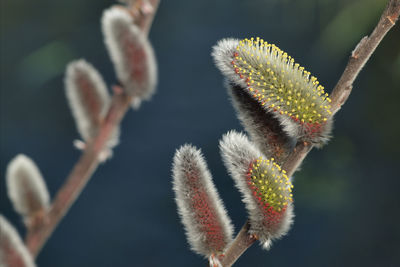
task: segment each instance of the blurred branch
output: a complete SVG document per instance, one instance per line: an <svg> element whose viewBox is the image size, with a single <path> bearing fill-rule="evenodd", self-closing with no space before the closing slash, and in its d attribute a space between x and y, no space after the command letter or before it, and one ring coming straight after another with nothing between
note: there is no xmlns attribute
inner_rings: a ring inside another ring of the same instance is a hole
<svg viewBox="0 0 400 267"><path fill-rule="evenodd" d="M390 0L382 14L382 15L371 36L363 38L353 51L346 67L341 77L333 90L331 95L332 103L332 111L334 115L346 101L351 92L353 82L357 77L359 73L386 34L395 24L400 14L400 0ZM247 221L235 239L226 250L225 256L220 260L223 267L231 266L241 256L243 252L253 244L256 238L248 233L249 224ZM302 142L297 144L281 168L286 171L288 176L292 176L295 171L313 147L310 143Z"/></svg>
<svg viewBox="0 0 400 267"><path fill-rule="evenodd" d="M51 206L50 210L44 223L37 227L32 229L28 229L28 233L26 237L26 245L33 256L37 256L42 247L71 206L75 201L87 183L90 179L92 174L99 165L99 156L105 147L108 139L112 133L117 127L130 106L131 101L131 97L127 95L120 90L122 92L115 93L109 110L105 120L99 131L99 133L95 139L88 144L83 154L68 177L66 181L57 194Z"/></svg>
<svg viewBox="0 0 400 267"><path fill-rule="evenodd" d="M109 138L120 123L132 103L132 97L126 94L122 87L114 86L114 93L111 104L104 121L99 130L98 134L92 141L88 143L83 154L78 161L67 178L65 183L59 190L51 206L50 210L42 224L36 226L28 229L25 243L33 257L36 257L54 230L73 204L88 182L99 164L99 158ZM137 7L141 10L135 18L135 21L147 35L160 0L139 0L134 2L130 8L137 3L141 4Z"/></svg>
<svg viewBox="0 0 400 267"><path fill-rule="evenodd" d="M145 34L148 34L150 30L152 22L153 22L154 16L153 14L155 13L158 7L160 0L137 0L135 1L131 1L135 3L133 3L128 7L129 11L134 19L136 24L142 29Z"/></svg>

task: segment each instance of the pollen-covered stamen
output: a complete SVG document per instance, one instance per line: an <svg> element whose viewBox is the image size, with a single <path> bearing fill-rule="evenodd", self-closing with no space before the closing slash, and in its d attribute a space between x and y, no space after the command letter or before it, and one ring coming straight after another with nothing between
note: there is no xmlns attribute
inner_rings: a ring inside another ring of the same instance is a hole
<svg viewBox="0 0 400 267"><path fill-rule="evenodd" d="M253 196L263 212L264 220L264 224L272 228L279 224L283 215L287 208L287 207L293 200L292 190L293 186L288 177L278 164L275 163L273 158L266 160L260 157L259 159L255 160L250 164L247 175L247 183L253 194Z"/></svg>
<svg viewBox="0 0 400 267"><path fill-rule="evenodd" d="M268 110L280 113L282 115L286 115L307 128L310 133L319 132L323 124L328 120L331 115L330 106L330 100L327 94L314 76L310 76L310 73L298 64L294 62L294 59L274 45L268 43L257 37L258 38L245 39L240 41L233 55L233 59L231 63L238 76L246 82L248 93Z"/></svg>

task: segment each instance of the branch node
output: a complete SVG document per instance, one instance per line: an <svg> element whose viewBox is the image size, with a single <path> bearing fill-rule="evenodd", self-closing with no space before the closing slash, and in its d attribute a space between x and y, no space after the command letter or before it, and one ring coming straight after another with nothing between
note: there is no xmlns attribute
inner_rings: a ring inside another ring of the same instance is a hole
<svg viewBox="0 0 400 267"><path fill-rule="evenodd" d="M388 16L386 17L390 22L393 26L394 25L396 21L397 16L395 15L391 16Z"/></svg>
<svg viewBox="0 0 400 267"><path fill-rule="evenodd" d="M352 89L352 85L349 85L345 87L344 90L344 94L343 94L341 99L339 101L339 107L341 107L345 102L350 94Z"/></svg>
<svg viewBox="0 0 400 267"><path fill-rule="evenodd" d="M362 48L368 39L368 36L364 36L360 41L352 52L351 57L355 59L358 59L359 55L359 52Z"/></svg>
<svg viewBox="0 0 400 267"><path fill-rule="evenodd" d="M144 1L144 3L142 3L141 8L140 6L141 11L144 15L148 15L153 13L154 12L154 8L148 1Z"/></svg>
<svg viewBox="0 0 400 267"><path fill-rule="evenodd" d="M114 85L113 87L112 85L112 89L115 95L122 95L124 91L122 87L118 85Z"/></svg>

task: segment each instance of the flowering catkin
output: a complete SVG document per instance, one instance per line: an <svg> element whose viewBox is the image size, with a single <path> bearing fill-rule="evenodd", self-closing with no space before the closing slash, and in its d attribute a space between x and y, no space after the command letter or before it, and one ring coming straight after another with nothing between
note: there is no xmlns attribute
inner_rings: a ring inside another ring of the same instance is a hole
<svg viewBox="0 0 400 267"><path fill-rule="evenodd" d="M306 141L318 146L326 142L329 138L332 123L329 97L315 77L294 61L294 59L274 45L270 44L259 38L242 40L232 39L222 39L213 49L213 55L216 65L229 81L245 91L263 107L266 112L271 114L278 119L284 131L290 136L302 141Z"/></svg>
<svg viewBox="0 0 400 267"><path fill-rule="evenodd" d="M175 193L178 209L181 219L186 231L187 238L192 250L205 257L209 257L215 254L219 254L223 252L227 245L232 239L233 229L232 225L221 200L212 181L212 178L205 161L201 153L201 151L190 145L184 145L176 152L173 163L173 189Z"/></svg>
<svg viewBox="0 0 400 267"><path fill-rule="evenodd" d="M265 159L261 152L251 143L245 135L232 131L225 134L220 142L221 154L226 167L234 180L236 186L242 194L242 199L246 206L250 223L249 233L254 235L258 238L265 248L269 247L272 240L279 238L288 232L293 220L292 190L292 186L289 179L279 165L275 163L273 158L269 159Z"/></svg>
<svg viewBox="0 0 400 267"><path fill-rule="evenodd" d="M154 52L150 43L147 38L138 26L133 23L133 19L128 12L118 7L112 7L105 11L102 18L102 28L105 40L105 43L112 61L118 78L121 83L128 94L134 97L133 107L138 108L142 100L148 100L154 94L157 80L157 70Z"/></svg>
<svg viewBox="0 0 400 267"><path fill-rule="evenodd" d="M43 177L35 163L27 156L20 154L15 157L8 165L6 175L7 192L15 210L25 218L27 219L31 216L38 212L47 210L49 206L49 194Z"/></svg>
<svg viewBox="0 0 400 267"><path fill-rule="evenodd" d="M15 228L11 225L3 215L0 215L0 267L32 267L36 266L29 252L25 246L18 233Z"/></svg>

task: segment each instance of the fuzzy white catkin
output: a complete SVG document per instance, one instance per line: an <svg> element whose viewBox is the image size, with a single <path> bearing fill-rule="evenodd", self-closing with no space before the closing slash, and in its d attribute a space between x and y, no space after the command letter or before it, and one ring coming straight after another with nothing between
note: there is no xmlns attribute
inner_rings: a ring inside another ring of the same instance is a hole
<svg viewBox="0 0 400 267"><path fill-rule="evenodd" d="M250 164L255 160L264 156L244 134L231 131L224 135L219 145L224 164L235 182L235 185L242 194L242 200L245 204L248 214L250 222L250 228L249 232L256 235L264 248L268 249L271 243L271 240L279 238L288 232L293 220L293 206L290 204L285 212L279 225L271 233L271 229L265 226L264 221L265 220L264 213L256 201L251 190L247 184L246 178Z"/></svg>
<svg viewBox="0 0 400 267"><path fill-rule="evenodd" d="M118 79L121 83L128 94L132 95L134 98L132 105L135 108L139 108L141 100L149 100L155 91L157 80L157 69L155 57L153 49L148 39L137 25L135 25L130 14L121 8L113 7L104 11L102 19L102 27L105 43L114 66Z"/></svg>
<svg viewBox="0 0 400 267"><path fill-rule="evenodd" d="M27 249L24 244L16 230L7 220L3 215L0 215L0 267L32 267L36 266L32 257Z"/></svg>
<svg viewBox="0 0 400 267"><path fill-rule="evenodd" d="M6 175L7 192L15 210L23 216L27 218L39 211L48 209L50 198L44 179L40 171L34 162L28 157L22 154L18 154L8 165Z"/></svg>
<svg viewBox="0 0 400 267"><path fill-rule="evenodd" d="M175 198L178 208L178 212L180 216L186 232L186 236L192 250L205 257L210 257L211 255L220 253L225 249L226 245L232 241L233 227L213 182L211 174L203 157L201 151L190 145L185 145L177 150L173 162L173 188L176 198ZM216 217L210 218L205 218L204 213L200 213L192 199L201 198L201 203L207 205L207 214L211 214ZM205 231L209 228L201 223L211 222L206 219L214 219L213 226L217 226L217 231L211 233L215 236L210 236L210 233ZM217 251L216 245L220 251ZM194 178L194 181L189 180ZM200 191L201 193L196 195Z"/></svg>
<svg viewBox="0 0 400 267"><path fill-rule="evenodd" d="M84 141L87 141L95 137L110 105L111 99L104 81L100 73L95 69L93 65L82 59L80 59L69 63L66 70L65 81L65 91L71 111L76 123L78 131ZM107 147L111 148L117 145L119 141L119 129L116 129L107 142Z"/></svg>

